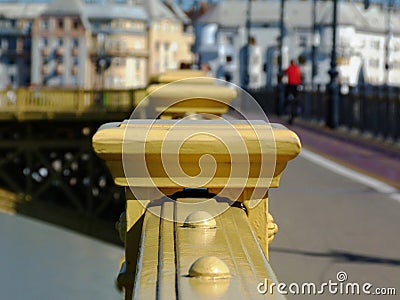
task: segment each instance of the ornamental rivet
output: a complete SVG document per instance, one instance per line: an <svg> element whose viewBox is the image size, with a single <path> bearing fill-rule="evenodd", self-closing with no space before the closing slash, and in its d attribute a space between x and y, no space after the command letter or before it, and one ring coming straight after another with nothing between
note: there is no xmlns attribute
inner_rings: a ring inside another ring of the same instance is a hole
<svg viewBox="0 0 400 300"><path fill-rule="evenodd" d="M216 222L212 215L209 213L205 211L197 211L188 215L186 218L183 226L185 227L198 228L216 228Z"/></svg>
<svg viewBox="0 0 400 300"><path fill-rule="evenodd" d="M215 279L230 278L230 273L229 269L225 263L220 259L216 257L212 256L203 256L196 260L191 266L189 270L189 277L204 278Z"/></svg>

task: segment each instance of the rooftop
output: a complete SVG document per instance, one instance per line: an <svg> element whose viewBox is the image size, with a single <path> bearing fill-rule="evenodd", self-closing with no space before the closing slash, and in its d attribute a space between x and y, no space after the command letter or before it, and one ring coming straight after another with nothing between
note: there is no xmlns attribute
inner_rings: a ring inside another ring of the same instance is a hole
<svg viewBox="0 0 400 300"><path fill-rule="evenodd" d="M49 4L43 13L43 14L50 15L81 15L82 13L83 5L81 1L79 0L71 0L67 1L63 0L55 0Z"/></svg>
<svg viewBox="0 0 400 300"><path fill-rule="evenodd" d="M104 3L102 4L89 4L85 5L83 11L86 16L90 19L127 19L144 20L148 20L148 15L146 11L143 6L130 5L126 4L115 5Z"/></svg>
<svg viewBox="0 0 400 300"><path fill-rule="evenodd" d="M369 9L365 10L362 3L346 2L338 2L338 24L354 26L358 30L378 33L387 32L387 11L382 9L381 5L371 5ZM247 5L247 1L223 1L210 9L209 11L199 18L199 22L204 23L215 23L224 27L232 27L245 26ZM287 27L306 28L311 28L312 24L312 1L287 1L285 5L285 23ZM273 25L278 26L280 19L280 2L256 1L252 3L251 15L252 23L256 24ZM329 1L319 1L317 4L317 23L326 26L332 23L333 2ZM394 33L400 33L400 18L392 17L392 27ZM394 15L399 13L394 11Z"/></svg>
<svg viewBox="0 0 400 300"><path fill-rule="evenodd" d="M39 15L47 8L48 4L44 3L1 3L1 14L6 17L9 18L23 18L32 19L38 16Z"/></svg>
<svg viewBox="0 0 400 300"><path fill-rule="evenodd" d="M40 15L81 15L83 19L89 18L94 19L98 18L103 19L135 19L144 20L164 18L178 20L186 24L191 21L180 8L177 4L164 5L162 1L158 0L149 0L143 1L141 5L130 2L124 3L112 3L108 1L93 3L85 3L80 0L55 0L50 3L20 3L16 2L4 3L0 3L1 9L1 14L8 18L34 18Z"/></svg>

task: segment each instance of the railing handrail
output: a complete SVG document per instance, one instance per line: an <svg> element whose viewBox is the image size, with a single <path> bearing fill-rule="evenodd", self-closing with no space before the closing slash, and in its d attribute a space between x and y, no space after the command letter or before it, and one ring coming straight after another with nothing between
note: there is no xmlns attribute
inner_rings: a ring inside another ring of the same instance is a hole
<svg viewBox="0 0 400 300"><path fill-rule="evenodd" d="M142 89L69 89L31 88L21 88L13 90L4 90L0 91L0 114L3 120L7 115L11 118L22 119L27 118L46 118L46 116L53 117L57 114L68 114L73 116L85 114L91 114L110 111L112 112L129 113L143 97ZM35 116L26 116L31 113L39 113L45 115Z"/></svg>
<svg viewBox="0 0 400 300"><path fill-rule="evenodd" d="M400 88L392 86L377 86L368 84L349 89L347 93L341 93L339 100L339 117L338 126L370 136L386 139L391 142L398 143L400 136L400 121L398 117L400 113ZM323 90L321 85L316 85L316 89L310 90L306 89L300 92L298 96L300 105L298 116L305 120L316 122L326 122L328 110L328 100L327 89ZM275 90L270 88L251 90L250 94L256 99L267 114L275 114L277 111L277 96Z"/></svg>

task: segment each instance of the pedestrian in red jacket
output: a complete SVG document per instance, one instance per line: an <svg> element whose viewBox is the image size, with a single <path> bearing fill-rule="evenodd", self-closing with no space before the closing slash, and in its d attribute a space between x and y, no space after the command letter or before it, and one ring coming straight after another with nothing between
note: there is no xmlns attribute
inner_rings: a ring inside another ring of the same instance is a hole
<svg viewBox="0 0 400 300"><path fill-rule="evenodd" d="M291 125L294 119L297 115L298 107L298 101L297 97L299 86L302 82L301 77L301 71L299 67L292 58L288 68L284 72L287 77L287 88L286 105L289 106L289 112L290 116L288 121Z"/></svg>
<svg viewBox="0 0 400 300"><path fill-rule="evenodd" d="M288 86L292 88L289 88L297 91L297 87L302 83L301 78L301 72L299 66L294 62L296 61L292 60L291 59L289 67L284 71L288 79ZM294 88L295 86L295 90Z"/></svg>

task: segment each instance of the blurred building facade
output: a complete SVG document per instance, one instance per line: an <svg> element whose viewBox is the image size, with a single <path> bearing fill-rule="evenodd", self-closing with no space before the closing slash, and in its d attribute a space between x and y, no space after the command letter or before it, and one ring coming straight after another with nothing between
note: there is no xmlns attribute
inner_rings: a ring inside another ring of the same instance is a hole
<svg viewBox="0 0 400 300"><path fill-rule="evenodd" d="M36 85L59 86L85 86L87 74L86 69L89 69L89 63L86 58L89 47L88 41L90 41L90 27L87 21L87 18L83 17L83 7L79 1L73 0L68 2L64 1L56 1L47 7L34 19L32 29L32 50L31 83Z"/></svg>
<svg viewBox="0 0 400 300"><path fill-rule="evenodd" d="M147 29L147 14L143 7L138 5L120 4L117 5L108 3L102 4L93 3L85 6L85 14L91 27L89 51L90 59L86 59L91 63L89 74L94 74L90 81L90 86L97 88L114 88L137 87L144 86L147 81L148 42Z"/></svg>
<svg viewBox="0 0 400 300"><path fill-rule="evenodd" d="M2 13L0 20L1 43L0 60L0 88L11 86L15 88L29 85L80 88L133 88L145 86L152 74L178 68L181 62L191 63L193 59L191 48L194 38L189 20L177 5L167 6L159 0L119 0L107 1L55 0L51 3L1 3Z"/></svg>
<svg viewBox="0 0 400 300"><path fill-rule="evenodd" d="M31 58L32 39L31 32L33 22L36 17L46 6L46 4L0 4L1 8L0 19L0 90L12 86L25 86L30 84Z"/></svg>
<svg viewBox="0 0 400 300"><path fill-rule="evenodd" d="M366 10L362 3L346 2L339 2L337 47L339 78L344 85L354 86L360 83L400 85L400 11L392 10L390 16L386 5L372 5ZM285 32L283 46L283 67L287 66L292 58L300 60L306 84L312 82L312 47L316 47L316 67L317 73L314 78L314 84L325 84L329 82L330 54L332 46L332 1L317 1L316 12L316 34L313 34L312 1L285 1ZM201 29L196 44L201 60L208 62L214 70L218 70L222 65L226 65L226 58L230 56L230 68L234 74L233 83L240 84L243 73L243 63L242 69L239 55L241 47L246 46L246 1L227 1L219 3L199 18L198 25ZM262 59L259 63L264 70L260 86L271 86L276 84L277 78L279 49L278 45L280 34L279 25L280 5L279 1L252 1L251 18L251 35L256 39L257 47L261 47Z"/></svg>
<svg viewBox="0 0 400 300"><path fill-rule="evenodd" d="M179 68L181 62L189 63L193 63L193 55L191 51L192 44L194 43L194 34L191 25L191 21L181 9L172 1L168 1L164 4L157 0L143 0L143 4L149 14L150 25L148 33L149 45L149 75L156 74L171 69L175 69Z"/></svg>

